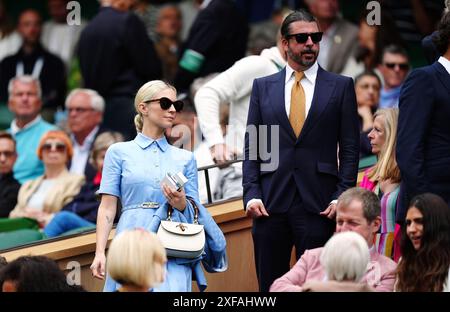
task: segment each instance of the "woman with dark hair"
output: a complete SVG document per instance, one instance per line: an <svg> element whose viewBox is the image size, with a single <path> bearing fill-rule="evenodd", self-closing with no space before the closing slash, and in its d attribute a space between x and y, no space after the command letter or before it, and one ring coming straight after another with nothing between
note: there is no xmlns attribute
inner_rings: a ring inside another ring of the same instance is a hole
<svg viewBox="0 0 450 312"><path fill-rule="evenodd" d="M441 197L430 193L426 193L417 196L412 199L407 212L405 225L401 232L403 232L401 245L402 257L397 268L397 279L395 287L395 291L414 292L450 292L449 280L450 254L450 209Z"/></svg>
<svg viewBox="0 0 450 312"><path fill-rule="evenodd" d="M23 256L6 265L1 271L0 280L0 290L3 292L73 292L84 291L82 287L69 285L65 275L59 268L55 261L49 258L42 256Z"/></svg>

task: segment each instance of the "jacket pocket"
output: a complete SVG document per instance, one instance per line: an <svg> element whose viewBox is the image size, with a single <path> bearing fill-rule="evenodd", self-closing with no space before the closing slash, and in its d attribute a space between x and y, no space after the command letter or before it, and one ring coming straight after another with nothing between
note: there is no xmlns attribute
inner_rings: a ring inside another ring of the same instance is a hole
<svg viewBox="0 0 450 312"><path fill-rule="evenodd" d="M317 168L318 172L319 172L332 175L338 177L338 173L337 166L334 164L321 162L317 162Z"/></svg>

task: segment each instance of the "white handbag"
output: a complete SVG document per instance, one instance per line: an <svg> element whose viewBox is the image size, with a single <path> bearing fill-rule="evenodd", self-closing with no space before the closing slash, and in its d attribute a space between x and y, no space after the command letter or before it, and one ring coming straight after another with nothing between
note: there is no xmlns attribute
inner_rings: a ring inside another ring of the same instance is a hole
<svg viewBox="0 0 450 312"><path fill-rule="evenodd" d="M173 208L169 205L167 220L162 220L157 232L157 235L166 250L167 256L171 257L192 259L200 256L203 252L205 241L205 237L204 226L198 223L198 215L199 211L197 206L193 200L189 198L187 198L194 208L194 223L185 223L173 221L171 219Z"/></svg>

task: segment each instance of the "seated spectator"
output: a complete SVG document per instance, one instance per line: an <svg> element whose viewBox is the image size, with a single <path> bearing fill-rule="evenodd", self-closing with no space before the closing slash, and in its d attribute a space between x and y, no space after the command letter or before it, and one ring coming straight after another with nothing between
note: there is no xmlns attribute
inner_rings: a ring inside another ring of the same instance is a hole
<svg viewBox="0 0 450 312"><path fill-rule="evenodd" d="M0 62L5 57L10 55L16 53L22 44L22 40L20 36L14 29L14 25L11 20L11 16L7 13L8 11L4 0L0 0Z"/></svg>
<svg viewBox="0 0 450 312"><path fill-rule="evenodd" d="M71 202L63 207L62 211L57 213L47 226L44 228L44 232L47 237L53 237L74 229L82 227L95 226L99 204L98 197L96 193L100 185L104 159L108 147L114 143L123 141L123 136L117 132L104 132L97 137L94 143L91 155L89 161L97 171L94 179L85 183L78 194ZM116 217L117 222L119 213Z"/></svg>
<svg viewBox="0 0 450 312"><path fill-rule="evenodd" d="M42 119L40 113L42 106L41 98L42 94L41 88L39 80L29 76L19 76L14 78L10 81L8 89L9 95L9 103L8 101L9 110L14 114L15 118L12 122L11 126L8 130L14 137L16 141L16 149L18 154L18 158L13 168L14 176L21 184L36 178L44 173L44 168L42 163L36 155L38 144L42 136L48 131L57 128L53 125L48 123Z"/></svg>
<svg viewBox="0 0 450 312"><path fill-rule="evenodd" d="M175 5L169 4L159 8L156 29L157 38L155 42L155 47L159 57L162 61L163 79L171 83L173 82L176 73L178 69L178 50L181 43L180 38L182 23L182 18L180 9Z"/></svg>
<svg viewBox="0 0 450 312"><path fill-rule="evenodd" d="M94 141L99 134L105 130L100 125L102 121L105 104L104 99L96 91L89 89L73 89L66 99L65 105L68 116L67 123L70 133L71 140L74 148L74 153L70 163L70 167L69 171L73 173L84 174L87 181L92 181L97 171L88 160L90 153L91 153Z"/></svg>
<svg viewBox="0 0 450 312"><path fill-rule="evenodd" d="M65 63L67 69L69 68L74 56L77 43L81 32L86 24L86 21L80 19L80 25L68 24L68 13L70 12L67 8L68 0L47 0L48 12L51 18L43 24L42 31L42 37L41 41L44 47L57 56Z"/></svg>
<svg viewBox="0 0 450 312"><path fill-rule="evenodd" d="M320 262L324 268L326 273L326 281L334 281L337 283L323 283L320 281L310 281L305 283L303 287L304 291L338 291L351 290L352 287L366 291L370 289L364 284L358 284L361 280L366 272L367 265L369 264L370 256L369 249L367 243L362 236L355 232L343 232L336 234L326 243L320 257Z"/></svg>
<svg viewBox="0 0 450 312"><path fill-rule="evenodd" d="M7 265L7 263L6 258L5 258L2 256L0 256L0 272L2 268Z"/></svg>
<svg viewBox="0 0 450 312"><path fill-rule="evenodd" d="M112 242L109 248L107 259L107 270L112 279L118 282L122 286L116 291L121 292L146 292L158 284L164 281L165 271L165 267L167 260L166 253L164 248L156 235L143 229L137 229L133 230L127 230L119 234Z"/></svg>
<svg viewBox="0 0 450 312"><path fill-rule="evenodd" d="M42 86L43 118L53 123L55 110L62 105L66 91L66 77L64 64L61 59L43 48L40 42L41 30L41 16L36 10L28 9L20 14L17 28L23 40L23 44L17 53L5 58L0 64L0 101L7 101L8 83L14 77L24 75L30 75L36 79L39 79Z"/></svg>
<svg viewBox="0 0 450 312"><path fill-rule="evenodd" d="M9 213L13 210L17 202L17 198L20 187L20 183L13 177L13 167L17 157L15 139L8 133L4 132L0 132L0 218L8 217Z"/></svg>
<svg viewBox="0 0 450 312"><path fill-rule="evenodd" d="M382 108L391 108L398 107L399 98L400 94L400 90L405 80L410 68L408 54L402 47L393 44L384 48L382 54L381 63L377 66L383 77L383 88L381 89L380 106Z"/></svg>
<svg viewBox="0 0 450 312"><path fill-rule="evenodd" d="M376 291L392 291L394 287L396 263L383 255L378 254L373 244L374 238L380 227L381 220L380 213L380 204L376 195L364 189L355 187L348 190L341 194L338 200L336 213L336 232L353 231L363 236L369 246L370 252L370 262L361 281ZM269 291L303 291L304 284L308 281L323 281L326 276L326 271L320 260L323 249L322 247L306 251L301 257L291 270L276 280L275 280Z"/></svg>
<svg viewBox="0 0 450 312"><path fill-rule="evenodd" d="M358 113L360 120L360 157L372 155L370 143L367 135L373 126L373 115L379 105L381 82L380 78L372 71L366 71L355 77L355 90L358 109Z"/></svg>
<svg viewBox="0 0 450 312"><path fill-rule="evenodd" d="M37 154L44 164L45 171L44 175L23 184L19 191L18 202L14 209L10 214L10 218L17 218L24 217L34 219L39 223L40 227L47 225L56 213L62 209L64 205L72 201L75 195L79 193L80 189L84 182L84 176L69 173L66 166L73 153L73 148L67 135L63 131L54 130L46 133L39 142L39 146L37 150Z"/></svg>
<svg viewBox="0 0 450 312"><path fill-rule="evenodd" d="M394 259L398 259L398 246L394 244L395 220L398 195L400 190L400 171L397 164L395 155L397 134L398 114L398 109L380 109L375 113L374 126L368 136L372 147L372 151L377 157L377 163L372 167L366 170L360 185L361 187L373 192L377 195L381 202L381 217L382 219L380 233L377 234L376 241L376 247L379 253L386 256ZM393 252L397 247L397 252Z"/></svg>
<svg viewBox="0 0 450 312"><path fill-rule="evenodd" d="M448 206L442 198L436 195L429 193L424 193L413 198L409 206L405 221L406 225L402 229L402 234L401 249L402 257L398 265L397 272L397 278L395 286L395 291L410 292L450 292L450 210Z"/></svg>
<svg viewBox="0 0 450 312"><path fill-rule="evenodd" d="M49 258L42 256L22 256L6 265L0 273L0 288L2 292L77 292L84 291L81 286L71 285L68 284L65 274L61 271L55 261Z"/></svg>

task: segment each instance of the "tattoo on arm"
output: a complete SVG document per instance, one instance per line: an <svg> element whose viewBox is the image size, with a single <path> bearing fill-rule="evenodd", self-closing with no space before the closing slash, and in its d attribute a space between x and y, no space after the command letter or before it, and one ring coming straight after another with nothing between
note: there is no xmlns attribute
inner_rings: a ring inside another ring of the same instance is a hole
<svg viewBox="0 0 450 312"><path fill-rule="evenodd" d="M112 224L113 222L113 220L108 216L106 216L106 219L108 224Z"/></svg>

